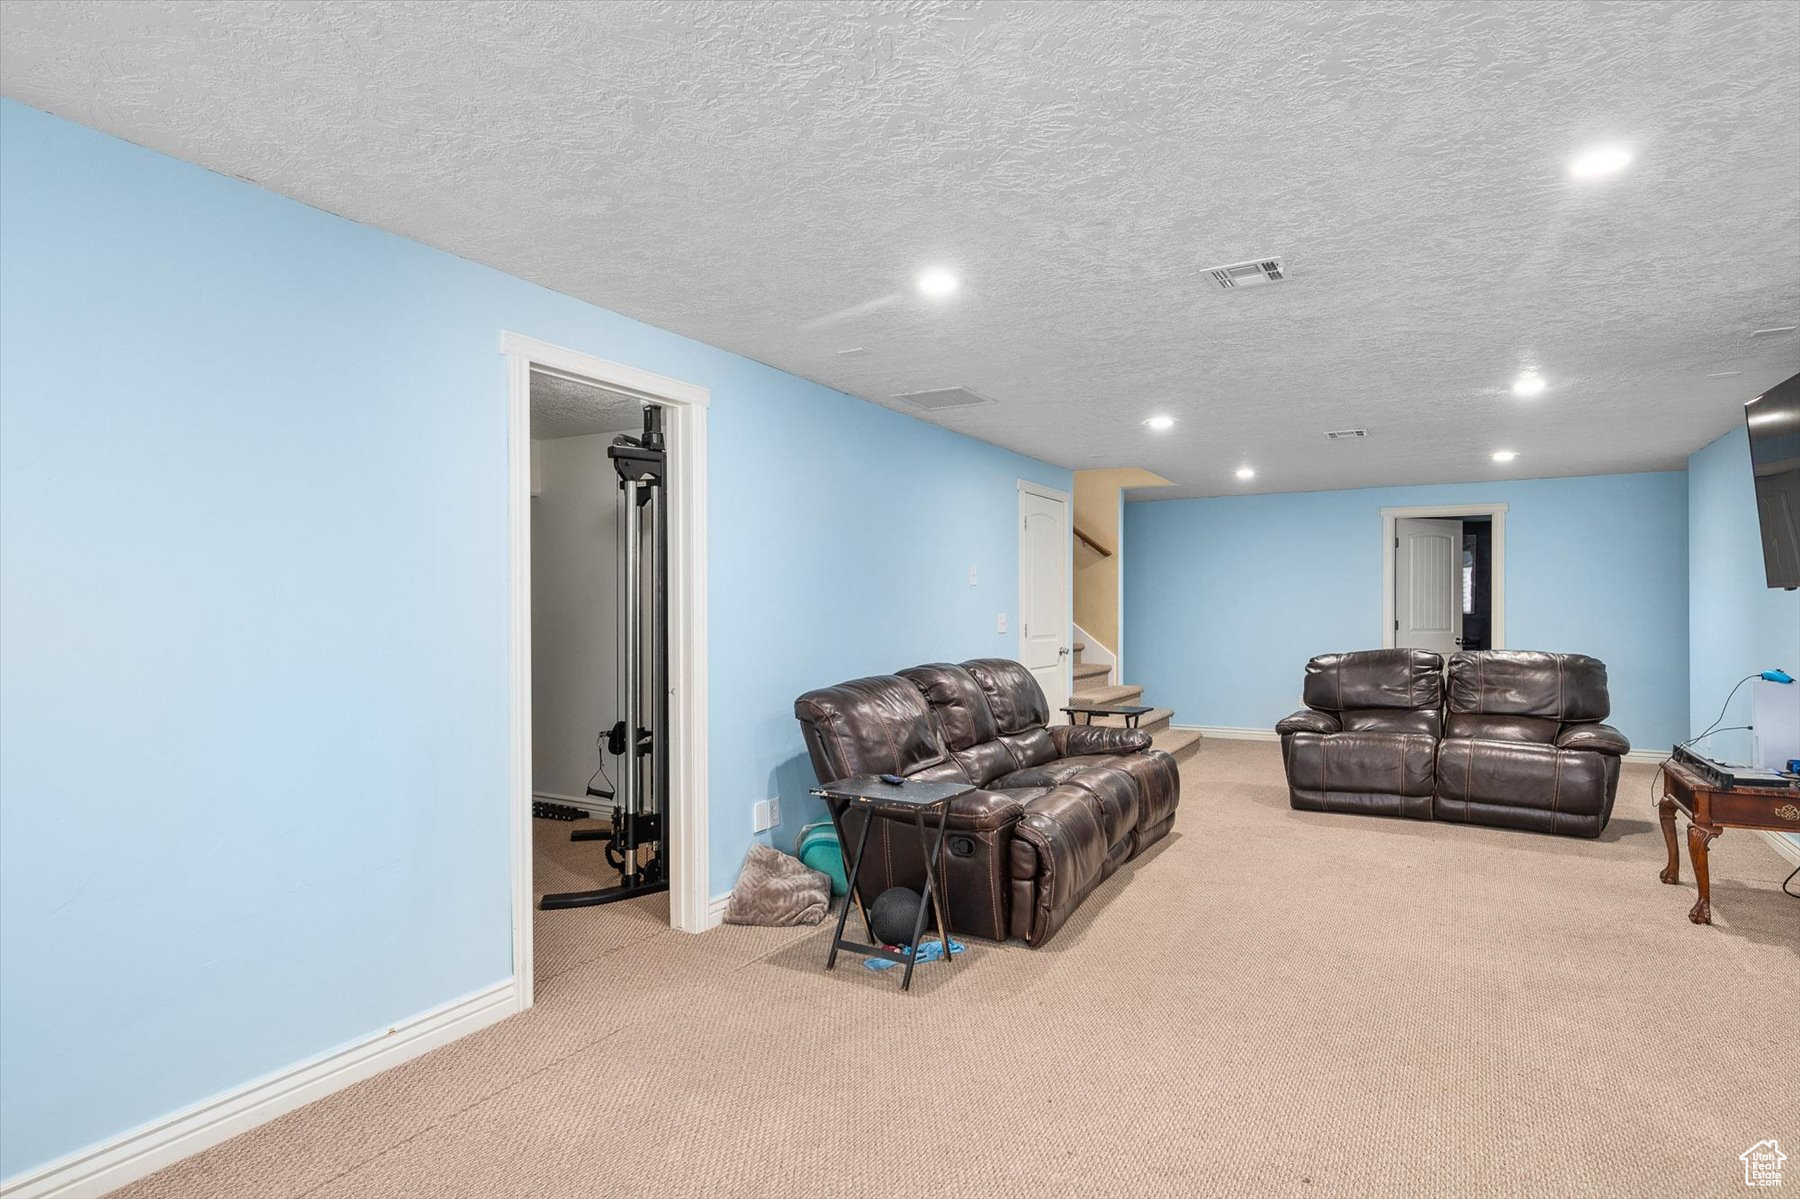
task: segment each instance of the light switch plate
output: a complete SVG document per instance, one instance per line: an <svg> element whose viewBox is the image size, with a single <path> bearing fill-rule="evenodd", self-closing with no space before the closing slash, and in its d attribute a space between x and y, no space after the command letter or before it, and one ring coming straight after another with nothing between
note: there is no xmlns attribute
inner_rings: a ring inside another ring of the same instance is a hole
<svg viewBox="0 0 1800 1199"><path fill-rule="evenodd" d="M996 628L996 633L1005 633L1007 630L1007 620L1006 613L997 613Z"/></svg>

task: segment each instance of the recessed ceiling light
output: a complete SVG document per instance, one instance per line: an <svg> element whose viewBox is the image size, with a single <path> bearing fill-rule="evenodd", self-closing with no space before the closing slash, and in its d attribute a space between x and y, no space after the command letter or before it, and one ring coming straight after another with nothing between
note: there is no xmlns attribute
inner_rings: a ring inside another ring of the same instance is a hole
<svg viewBox="0 0 1800 1199"><path fill-rule="evenodd" d="M1248 466L1244 466L1237 469L1235 473L1238 480L1248 480L1254 478L1256 473L1254 469Z"/></svg>
<svg viewBox="0 0 1800 1199"><path fill-rule="evenodd" d="M1523 397L1529 397L1541 394L1546 388L1547 384L1542 377L1534 373L1527 373L1520 376L1515 382L1512 389L1515 395Z"/></svg>
<svg viewBox="0 0 1800 1199"><path fill-rule="evenodd" d="M1571 161L1568 171L1571 177L1579 179L1598 178L1614 174L1628 166L1633 160L1633 153L1628 147L1620 145L1608 145L1593 148L1583 152Z"/></svg>
<svg viewBox="0 0 1800 1199"><path fill-rule="evenodd" d="M1797 326L1781 326L1752 331L1752 338L1777 336L1796 331Z"/></svg>
<svg viewBox="0 0 1800 1199"><path fill-rule="evenodd" d="M940 298L950 295L958 289L959 280L952 272L944 268L933 268L924 272L918 277L917 284L920 291L929 297Z"/></svg>
<svg viewBox="0 0 1800 1199"><path fill-rule="evenodd" d="M1513 461L1519 456L1516 452L1508 450L1495 451L1491 456L1494 461L1498 463L1508 463Z"/></svg>
<svg viewBox="0 0 1800 1199"><path fill-rule="evenodd" d="M1741 374L1741 371L1734 370L1711 373L1704 376L1709 379L1718 379L1735 377Z"/></svg>
<svg viewBox="0 0 1800 1199"><path fill-rule="evenodd" d="M1176 422L1174 417L1166 415L1155 415L1141 422L1151 429L1158 432L1170 430Z"/></svg>

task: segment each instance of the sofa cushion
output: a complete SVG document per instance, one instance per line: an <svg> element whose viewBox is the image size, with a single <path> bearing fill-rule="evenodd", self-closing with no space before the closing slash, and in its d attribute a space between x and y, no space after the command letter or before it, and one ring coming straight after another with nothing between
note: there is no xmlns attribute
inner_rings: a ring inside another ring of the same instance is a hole
<svg viewBox="0 0 1800 1199"><path fill-rule="evenodd" d="M1432 794L1434 755L1439 741L1430 735L1363 732L1326 734L1300 732L1289 736L1283 745L1290 790L1322 793L1351 792L1418 797Z"/></svg>
<svg viewBox="0 0 1800 1199"><path fill-rule="evenodd" d="M1551 744L1563 727L1559 721L1538 717L1518 715L1452 712L1448 717L1444 734L1446 738L1472 738L1529 743Z"/></svg>
<svg viewBox="0 0 1800 1199"><path fill-rule="evenodd" d="M939 731L948 750L954 753L997 738L999 731L982 688L968 671L954 664L938 663L909 668L898 673L918 688L936 720Z"/></svg>
<svg viewBox="0 0 1800 1199"><path fill-rule="evenodd" d="M890 773L910 775L948 758L923 697L912 681L891 675L860 679L806 692L795 701L794 711L802 726L816 775L823 782L856 775Z"/></svg>
<svg viewBox="0 0 1800 1199"><path fill-rule="evenodd" d="M1001 734L1017 733L1047 724L1049 717L1047 701L1035 679L1022 664L1012 660L987 658L967 661L961 664L978 682L986 696L990 710Z"/></svg>
<svg viewBox="0 0 1800 1199"><path fill-rule="evenodd" d="M1322 655L1307 662L1302 701L1310 708L1334 711L1376 708L1401 709L1442 707L1442 657L1429 651L1410 649L1386 649Z"/></svg>
<svg viewBox="0 0 1800 1199"><path fill-rule="evenodd" d="M1530 716L1559 722L1604 720L1610 712L1606 666L1587 655L1498 650L1461 652L1452 656L1449 666L1450 711L1460 713Z"/></svg>
<svg viewBox="0 0 1800 1199"><path fill-rule="evenodd" d="M1344 731L1367 732L1418 733L1433 736L1440 735L1443 723L1441 710L1435 707L1407 709L1383 708L1361 708L1344 710L1338 715Z"/></svg>
<svg viewBox="0 0 1800 1199"><path fill-rule="evenodd" d="M1609 800L1608 766L1616 779L1617 759L1591 752L1560 750L1551 745L1477 739L1446 740L1439 749L1436 771L1437 812L1440 818L1465 819L1472 806L1491 805L1591 816L1598 815Z"/></svg>
<svg viewBox="0 0 1800 1199"><path fill-rule="evenodd" d="M1012 756L1017 768L1023 768L1053 761L1057 756L1054 741L1047 729L1040 725L1019 732L1002 734L998 742L1005 746Z"/></svg>

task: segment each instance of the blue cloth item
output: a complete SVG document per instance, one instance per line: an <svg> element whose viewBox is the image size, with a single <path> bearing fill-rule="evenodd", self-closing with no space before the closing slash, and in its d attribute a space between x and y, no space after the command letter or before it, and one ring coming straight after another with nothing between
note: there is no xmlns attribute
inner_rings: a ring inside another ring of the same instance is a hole
<svg viewBox="0 0 1800 1199"><path fill-rule="evenodd" d="M942 959L944 955L942 943L935 938L921 943L916 960L918 965ZM863 964L867 969L880 971L904 965L902 963L880 958L865 958ZM965 946L960 941L951 938L949 952L953 955L965 952ZM906 947L901 947L900 952L904 954L911 953Z"/></svg>

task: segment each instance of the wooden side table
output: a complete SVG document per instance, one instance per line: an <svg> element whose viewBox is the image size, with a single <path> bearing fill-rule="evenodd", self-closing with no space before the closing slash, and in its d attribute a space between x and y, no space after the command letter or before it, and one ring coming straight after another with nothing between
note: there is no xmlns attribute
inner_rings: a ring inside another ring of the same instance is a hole
<svg viewBox="0 0 1800 1199"><path fill-rule="evenodd" d="M1678 810L1689 819L1687 839L1697 882L1698 898L1688 915L1695 924L1711 924L1708 847L1727 827L1800 833L1800 790L1792 788L1737 787L1719 790L1700 775L1678 763L1666 762L1662 767L1664 794L1657 807L1668 856L1666 865L1659 876L1663 884L1679 884L1679 855L1674 823Z"/></svg>

